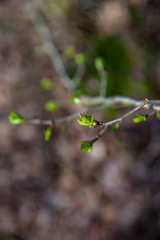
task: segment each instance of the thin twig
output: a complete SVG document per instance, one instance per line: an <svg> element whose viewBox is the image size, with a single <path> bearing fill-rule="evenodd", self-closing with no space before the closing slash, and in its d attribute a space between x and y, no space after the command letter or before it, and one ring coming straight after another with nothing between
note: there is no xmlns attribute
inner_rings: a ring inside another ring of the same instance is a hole
<svg viewBox="0 0 160 240"><path fill-rule="evenodd" d="M144 108L149 108L148 106L151 102L153 111L149 116L154 114L155 113L160 110L160 104L160 100L150 100L146 99L143 101L122 97L118 97L114 96L116 97L110 97L105 99L105 103L107 103L107 99L109 99L109 104L100 105L96 106L89 106L80 110L76 112L63 117L57 118L53 120L49 120L33 119L27 119L26 122L38 125L45 125L52 126L59 123L64 122L70 121L78 116L79 113L83 113L89 111L99 110L106 107L111 106L113 106L113 104L120 103L127 104L132 102L132 105L137 105L138 103L140 104L133 109L125 114L121 117L110 121L108 122L100 122L100 124L96 126L99 127L106 127L111 126L117 123L122 123L123 120L127 117L135 112L139 109L143 107ZM119 99L119 101L113 101L116 99ZM114 99L112 102L111 99L111 98ZM155 102L156 102L156 106L155 104L152 103ZM158 104L159 102L159 105L157 105Z"/></svg>
<svg viewBox="0 0 160 240"><path fill-rule="evenodd" d="M74 76L73 75L73 80L76 84L77 87L80 83L84 75L85 71L85 65L78 65L77 68L77 70Z"/></svg>
<svg viewBox="0 0 160 240"><path fill-rule="evenodd" d="M44 45L47 53L50 58L52 64L56 71L59 76L62 83L67 89L71 91L75 90L75 85L74 81L72 81L67 74L64 66L59 53L54 43L49 29L45 22L45 21L42 15L38 9L37 5L37 1L32 1L34 2L30 3L30 7L28 4L27 6L29 10L29 12L32 18L32 20L35 26L36 30L38 30L39 34Z"/></svg>
<svg viewBox="0 0 160 240"><path fill-rule="evenodd" d="M132 110L128 112L121 117L111 121L104 123L100 124L103 126L111 126L116 123L122 123L125 118L129 116L135 112L139 109L143 107L147 104L148 104L148 100L146 98L140 105L136 107Z"/></svg>
<svg viewBox="0 0 160 240"><path fill-rule="evenodd" d="M81 98L80 98L83 105L91 107L92 106L101 106L101 108L105 108L113 106L120 105L124 107L137 106L139 106L142 102L142 100L137 100L133 98L122 96L118 96L104 97L100 96L96 97L81 96ZM144 106L143 107L147 109L151 109L150 108L157 111L160 111L160 100L148 100L148 104L147 104Z"/></svg>
<svg viewBox="0 0 160 240"><path fill-rule="evenodd" d="M97 135L93 140L91 140L92 143L96 142L106 131L108 127L109 126L105 126Z"/></svg>
<svg viewBox="0 0 160 240"><path fill-rule="evenodd" d="M135 112L139 109L145 106L149 102L148 99L146 99L142 102L141 103L141 104L132 110L125 114L121 117L111 121L104 123L105 122L100 122L102 123L98 126L103 127L104 127L93 140L91 140L92 143L96 142L106 131L108 127L113 125L117 123L122 123L124 119ZM155 112L154 110L151 114L150 112L150 115L147 116L149 116L153 115Z"/></svg>
<svg viewBox="0 0 160 240"><path fill-rule="evenodd" d="M52 126L59 123L71 121L73 119L78 116L79 113L82 113L89 110L88 108L85 108L81 110L76 112L63 117L57 118L52 120L48 120L34 119L28 119L24 122L29 123L31 123L37 125L43 125Z"/></svg>

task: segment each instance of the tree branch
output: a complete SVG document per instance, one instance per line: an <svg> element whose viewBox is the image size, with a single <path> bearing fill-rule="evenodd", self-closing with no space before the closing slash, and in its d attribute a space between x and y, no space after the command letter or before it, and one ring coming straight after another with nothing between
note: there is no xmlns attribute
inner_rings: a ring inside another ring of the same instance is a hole
<svg viewBox="0 0 160 240"><path fill-rule="evenodd" d="M42 41L45 47L47 53L50 58L52 64L60 78L61 81L64 87L71 91L75 90L75 86L76 88L74 81L72 81L67 74L63 63L61 59L60 55L54 43L49 29L45 22L45 21L42 15L38 9L37 5L37 1L33 1L33 2L27 5L27 7L31 16L36 29L38 31Z"/></svg>
<svg viewBox="0 0 160 240"><path fill-rule="evenodd" d="M82 104L89 107L96 106L101 106L101 108L105 108L120 105L124 107L137 106L139 106L142 102L142 100L136 100L136 99L124 96L120 96L102 97L103 96L94 97L82 96L80 97ZM153 109L157 111L160 111L160 100L148 100L148 104L144 105L143 107L147 109Z"/></svg>

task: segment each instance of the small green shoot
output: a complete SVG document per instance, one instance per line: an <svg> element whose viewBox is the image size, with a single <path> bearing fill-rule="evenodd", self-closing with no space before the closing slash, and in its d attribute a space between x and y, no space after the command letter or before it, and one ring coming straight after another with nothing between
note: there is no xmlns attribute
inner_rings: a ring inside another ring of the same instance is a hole
<svg viewBox="0 0 160 240"><path fill-rule="evenodd" d="M116 124L113 126L112 125L112 130L111 130L113 134L117 129L118 129L120 125L118 123Z"/></svg>
<svg viewBox="0 0 160 240"><path fill-rule="evenodd" d="M104 69L104 59L100 57L97 57L95 60L95 68L99 71L105 70Z"/></svg>
<svg viewBox="0 0 160 240"><path fill-rule="evenodd" d="M86 112L83 116L83 114L79 114L79 119L77 120L80 125L93 127L94 125L93 123L94 121L93 117L94 119L94 114L93 114L90 116L86 115L88 114Z"/></svg>
<svg viewBox="0 0 160 240"><path fill-rule="evenodd" d="M133 120L134 123L138 123L146 120L148 116L149 115L144 115L137 113L136 112L137 118L136 116Z"/></svg>
<svg viewBox="0 0 160 240"><path fill-rule="evenodd" d="M43 79L42 77L41 84L41 88L44 90L51 90L53 86L53 84L51 80L51 79L44 77Z"/></svg>
<svg viewBox="0 0 160 240"><path fill-rule="evenodd" d="M86 58L85 54L81 53L79 53L75 55L75 61L77 65L82 65L86 63Z"/></svg>
<svg viewBox="0 0 160 240"><path fill-rule="evenodd" d="M156 115L157 118L160 119L160 112L157 112Z"/></svg>
<svg viewBox="0 0 160 240"><path fill-rule="evenodd" d="M51 139L52 135L52 129L50 127L45 130L44 131L44 135L45 141L49 141Z"/></svg>
<svg viewBox="0 0 160 240"><path fill-rule="evenodd" d="M80 97L82 94L80 90L76 90L74 94L70 96L70 100L76 104L81 104L82 103Z"/></svg>
<svg viewBox="0 0 160 240"><path fill-rule="evenodd" d="M46 111L50 112L51 113L57 112L55 111L58 109L58 105L56 101L55 100L51 100L47 102L46 101L45 107Z"/></svg>
<svg viewBox="0 0 160 240"><path fill-rule="evenodd" d="M80 98L76 96L72 96L71 98L72 99L70 100L76 104L81 104L82 103Z"/></svg>
<svg viewBox="0 0 160 240"><path fill-rule="evenodd" d="M92 149L93 151L92 142L88 141L81 141L81 147L80 148L82 152L90 152Z"/></svg>
<svg viewBox="0 0 160 240"><path fill-rule="evenodd" d="M15 112L11 112L9 116L9 119L10 123L15 125L18 124L23 124L21 123L25 122L25 120L22 116Z"/></svg>

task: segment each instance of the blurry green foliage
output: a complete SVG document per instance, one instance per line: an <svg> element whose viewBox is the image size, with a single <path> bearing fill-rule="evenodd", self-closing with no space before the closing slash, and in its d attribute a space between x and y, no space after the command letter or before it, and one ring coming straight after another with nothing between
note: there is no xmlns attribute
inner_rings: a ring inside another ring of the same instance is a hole
<svg viewBox="0 0 160 240"><path fill-rule="evenodd" d="M11 112L9 116L10 123L16 125L16 124L20 124L24 122L25 122L25 120L22 116L15 112Z"/></svg>
<svg viewBox="0 0 160 240"><path fill-rule="evenodd" d="M51 79L44 77L41 81L41 85L42 89L47 90L51 90L53 86L53 84L51 80Z"/></svg>
<svg viewBox="0 0 160 240"><path fill-rule="evenodd" d="M58 105L57 101L53 100L50 100L46 102L45 107L45 108L48 112L53 113L56 111L57 111L58 107Z"/></svg>
<svg viewBox="0 0 160 240"><path fill-rule="evenodd" d="M158 113L156 115L159 120L160 118L160 112L156 112Z"/></svg>
<svg viewBox="0 0 160 240"><path fill-rule="evenodd" d="M104 69L104 65L105 63L104 59L100 57L96 57L95 60L95 67L98 71L102 71Z"/></svg>
<svg viewBox="0 0 160 240"><path fill-rule="evenodd" d="M52 135L52 129L50 127L44 130L44 135L45 141L49 141L51 139Z"/></svg>
<svg viewBox="0 0 160 240"><path fill-rule="evenodd" d="M75 56L75 61L77 65L81 65L86 63L86 59L87 59L85 54L81 53L77 53Z"/></svg>
<svg viewBox="0 0 160 240"><path fill-rule="evenodd" d="M71 101L72 101L76 104L81 104L82 103L80 98L75 96L73 96L71 97Z"/></svg>
<svg viewBox="0 0 160 240"><path fill-rule="evenodd" d="M88 141L81 141L81 148L80 148L82 152L90 152L92 149L93 151L92 142Z"/></svg>
<svg viewBox="0 0 160 240"><path fill-rule="evenodd" d="M75 47L72 45L68 45L65 49L65 54L67 57L72 58L75 56L76 52Z"/></svg>
<svg viewBox="0 0 160 240"><path fill-rule="evenodd" d="M137 118L136 116L133 120L134 123L138 123L146 120L148 116L149 115L144 115L137 113L136 112Z"/></svg>
<svg viewBox="0 0 160 240"><path fill-rule="evenodd" d="M97 72L95 66L95 60L97 56L103 59L104 59L104 69L108 74L107 94L109 95L118 94L126 94L130 87L130 75L132 64L131 56L129 51L124 43L119 36L104 36L102 37L93 37L91 47L89 51L88 69L91 74L96 78L98 78Z"/></svg>
<svg viewBox="0 0 160 240"><path fill-rule="evenodd" d="M112 133L113 133L118 129L120 125L118 123L116 124L112 127Z"/></svg>
<svg viewBox="0 0 160 240"><path fill-rule="evenodd" d="M76 90L73 95L70 96L70 100L76 104L81 104L81 100L80 97L82 94L83 93L79 90Z"/></svg>

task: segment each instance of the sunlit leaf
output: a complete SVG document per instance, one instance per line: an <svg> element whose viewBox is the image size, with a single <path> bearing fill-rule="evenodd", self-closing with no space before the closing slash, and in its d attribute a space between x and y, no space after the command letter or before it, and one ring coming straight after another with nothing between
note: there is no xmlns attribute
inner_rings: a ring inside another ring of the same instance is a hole
<svg viewBox="0 0 160 240"><path fill-rule="evenodd" d="M133 120L134 123L138 123L146 120L148 116L149 115L144 115L137 113L136 112L137 118L136 116Z"/></svg>
<svg viewBox="0 0 160 240"><path fill-rule="evenodd" d="M112 127L112 133L113 133L118 129L120 125L118 123L116 124Z"/></svg>
<svg viewBox="0 0 160 240"><path fill-rule="evenodd" d="M51 90L53 86L53 84L51 80L52 79L47 78L43 78L41 81L41 85L42 89L47 90Z"/></svg>
<svg viewBox="0 0 160 240"><path fill-rule="evenodd" d="M75 59L75 63L76 61L77 65L81 65L86 63L86 58L85 54L81 53L77 53L79 54L76 54Z"/></svg>
<svg viewBox="0 0 160 240"><path fill-rule="evenodd" d="M45 130L44 131L44 135L45 141L49 141L51 139L52 135L52 129L50 127Z"/></svg>
<svg viewBox="0 0 160 240"><path fill-rule="evenodd" d="M15 112L11 112L9 116L9 120L11 124L16 124L14 125L19 124L20 124L24 122L25 120L22 116Z"/></svg>
<svg viewBox="0 0 160 240"><path fill-rule="evenodd" d="M47 102L46 101L45 108L48 112L53 113L58 109L58 105L56 101L55 100L51 100Z"/></svg>
<svg viewBox="0 0 160 240"><path fill-rule="evenodd" d="M89 126L93 126L94 118L93 120L94 114L93 114L90 116L86 115L88 114L86 112L83 116L83 114L79 114L79 119L77 120L80 125Z"/></svg>
<svg viewBox="0 0 160 240"><path fill-rule="evenodd" d="M81 148L80 148L82 152L88 152L92 150L93 150L92 143L93 142L87 141L82 141L81 144Z"/></svg>

